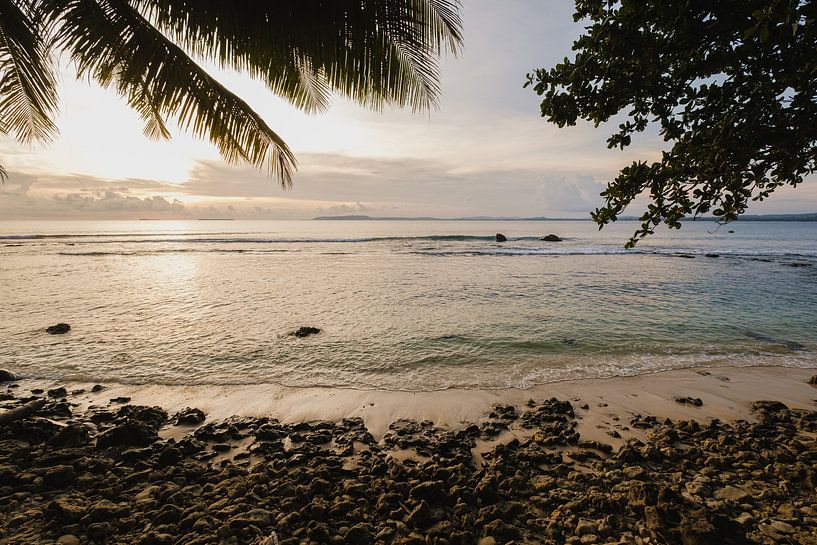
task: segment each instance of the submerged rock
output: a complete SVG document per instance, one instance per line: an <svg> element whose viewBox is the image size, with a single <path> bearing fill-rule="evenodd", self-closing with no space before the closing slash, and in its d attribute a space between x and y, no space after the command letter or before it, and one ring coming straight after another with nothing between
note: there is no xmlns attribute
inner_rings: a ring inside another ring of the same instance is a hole
<svg viewBox="0 0 817 545"><path fill-rule="evenodd" d="M558 236L554 234L548 234L540 239L541 241L556 242L561 242L563 239Z"/></svg>
<svg viewBox="0 0 817 545"><path fill-rule="evenodd" d="M68 323L59 323L58 324L50 326L46 329L46 332L51 335L64 334L70 331L71 327Z"/></svg>
<svg viewBox="0 0 817 545"><path fill-rule="evenodd" d="M496 242L506 242L507 240L507 238L502 234L501 233L497 233L495 237Z"/></svg>
<svg viewBox="0 0 817 545"><path fill-rule="evenodd" d="M306 337L320 333L322 330L318 328L307 326L302 326L295 331L290 333L290 336L294 336L300 338Z"/></svg>
<svg viewBox="0 0 817 545"><path fill-rule="evenodd" d="M809 380L808 383L811 385L817 386L817 375L813 375Z"/></svg>
<svg viewBox="0 0 817 545"><path fill-rule="evenodd" d="M17 380L17 377L12 372L5 369L0 369L0 383L4 382L8 382Z"/></svg>

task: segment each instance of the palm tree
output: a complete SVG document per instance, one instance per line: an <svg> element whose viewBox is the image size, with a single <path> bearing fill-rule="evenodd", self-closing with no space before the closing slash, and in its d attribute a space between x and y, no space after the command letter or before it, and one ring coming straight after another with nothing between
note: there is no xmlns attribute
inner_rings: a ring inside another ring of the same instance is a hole
<svg viewBox="0 0 817 545"><path fill-rule="evenodd" d="M154 139L169 139L168 119L198 137L210 139L227 162L246 162L276 175L284 187L290 187L296 160L287 145L245 102L209 75L194 59L215 62L218 66L242 71L264 82L272 91L309 113L326 109L331 93L338 93L376 110L388 105L422 110L435 106L439 88L438 58L446 49L456 53L462 41L458 0L158 0L0 0L0 131L25 143L52 140L58 131L53 118L57 105L56 58L67 55L79 78L88 78L119 93L144 121L144 135ZM7 176L0 165L0 178Z"/></svg>

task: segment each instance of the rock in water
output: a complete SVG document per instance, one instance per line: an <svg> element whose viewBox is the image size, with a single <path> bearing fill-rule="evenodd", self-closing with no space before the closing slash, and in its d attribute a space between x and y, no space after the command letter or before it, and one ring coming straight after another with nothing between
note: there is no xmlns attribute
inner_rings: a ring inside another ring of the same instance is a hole
<svg viewBox="0 0 817 545"><path fill-rule="evenodd" d="M289 335L301 338L320 333L321 329L313 327L307 326L303 326Z"/></svg>
<svg viewBox="0 0 817 545"><path fill-rule="evenodd" d="M11 372L5 369L0 369L0 383L4 382L8 382L17 380L17 377Z"/></svg>
<svg viewBox="0 0 817 545"><path fill-rule="evenodd" d="M506 242L507 240L507 239L503 234L499 233L497 233L495 238L496 242Z"/></svg>
<svg viewBox="0 0 817 545"><path fill-rule="evenodd" d="M540 240L544 241L553 242L561 242L562 240L560 237L554 234L549 234L544 237L543 236Z"/></svg>
<svg viewBox="0 0 817 545"><path fill-rule="evenodd" d="M811 385L817 386L817 375L813 375L809 380L808 383ZM2 382L3 381L2 376L2 371L0 371L0 382Z"/></svg>
<svg viewBox="0 0 817 545"><path fill-rule="evenodd" d="M52 335L63 334L67 333L71 328L70 324L64 323L59 323L53 326L49 326L46 330L47 333Z"/></svg>

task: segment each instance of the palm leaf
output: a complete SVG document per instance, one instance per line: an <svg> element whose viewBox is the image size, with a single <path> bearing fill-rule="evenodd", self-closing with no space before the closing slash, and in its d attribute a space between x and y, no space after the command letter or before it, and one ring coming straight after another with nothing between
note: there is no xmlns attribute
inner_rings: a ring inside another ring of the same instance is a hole
<svg viewBox="0 0 817 545"><path fill-rule="evenodd" d="M183 130L188 130L196 136L209 138L228 162L244 161L259 167L266 166L271 173L277 174L285 187L291 186L291 176L296 164L293 154L279 136L243 101L215 80L153 26L125 0L43 0L52 14L55 31L55 45L69 52L80 77L91 77L105 87L114 88L140 115L145 122L145 134L155 137L168 137L165 118L172 117Z"/></svg>
<svg viewBox="0 0 817 545"><path fill-rule="evenodd" d="M13 135L19 140L25 143L50 140L58 131L52 119L58 101L52 60L43 39L41 23L26 2L23 9L11 0L0 0L0 132Z"/></svg>
<svg viewBox="0 0 817 545"><path fill-rule="evenodd" d="M457 1L450 0L310 0L225 2L221 0L134 0L134 4L148 16L159 28L192 54L250 74L266 83L270 89L307 111L320 110L327 104L327 93L332 90L377 110L386 104L424 109L435 105L439 89L438 56L445 50L457 51L462 39Z"/></svg>

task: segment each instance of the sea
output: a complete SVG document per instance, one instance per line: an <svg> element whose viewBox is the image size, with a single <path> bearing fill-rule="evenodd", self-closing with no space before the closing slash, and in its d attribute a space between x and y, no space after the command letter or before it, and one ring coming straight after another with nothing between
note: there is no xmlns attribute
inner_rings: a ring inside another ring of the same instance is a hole
<svg viewBox="0 0 817 545"><path fill-rule="evenodd" d="M789 367L817 367L817 222L737 222L722 227L712 222L687 222L681 230L662 230L630 251L623 246L638 224L622 221L599 230L591 221L235 221L0 221L0 365L26 377L146 384L272 384L419 391L453 388L525 388L560 380L642 374L680 368L771 365ZM45 328L62 321L72 326L66 335L48 335ZM290 334L304 325L321 329L319 334L301 338ZM551 232L563 238L562 243L539 240ZM507 242L496 242L496 233L505 234Z"/></svg>

